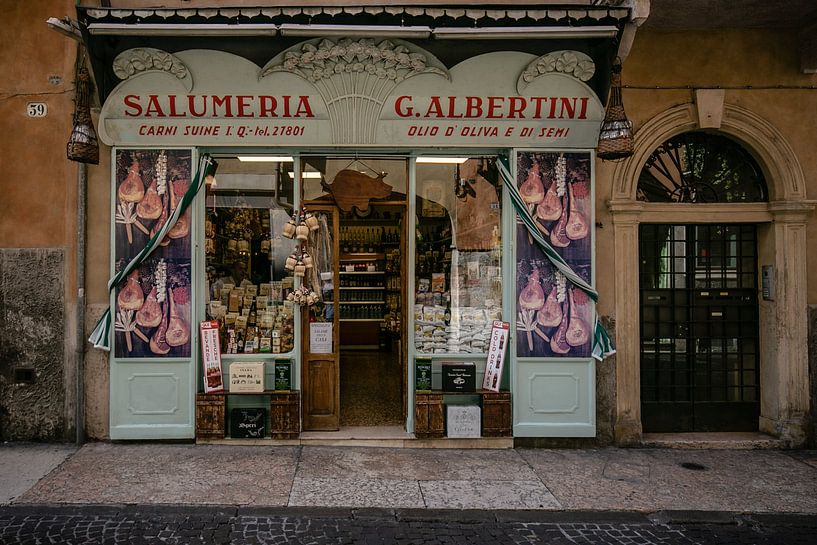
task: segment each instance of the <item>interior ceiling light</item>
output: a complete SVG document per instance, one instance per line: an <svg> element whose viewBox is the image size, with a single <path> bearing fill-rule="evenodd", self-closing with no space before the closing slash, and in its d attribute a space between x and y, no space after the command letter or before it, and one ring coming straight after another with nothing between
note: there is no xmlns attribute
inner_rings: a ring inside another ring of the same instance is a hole
<svg viewBox="0 0 817 545"><path fill-rule="evenodd" d="M304 179L321 179L323 175L319 172L315 172L309 171L311 172L302 172L301 174L301 178ZM294 173L290 172L288 173L291 178L294 178Z"/></svg>
<svg viewBox="0 0 817 545"><path fill-rule="evenodd" d="M293 157L289 156L237 156L238 160L242 162L293 162Z"/></svg>
<svg viewBox="0 0 817 545"><path fill-rule="evenodd" d="M426 156L424 157L418 157L416 161L419 164L461 164L467 161L469 158L448 157L444 157Z"/></svg>

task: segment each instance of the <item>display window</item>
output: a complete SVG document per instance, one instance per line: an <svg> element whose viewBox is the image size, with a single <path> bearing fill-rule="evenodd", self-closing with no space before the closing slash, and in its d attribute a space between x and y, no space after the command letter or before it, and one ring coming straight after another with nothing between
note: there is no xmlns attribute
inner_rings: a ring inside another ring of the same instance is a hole
<svg viewBox="0 0 817 545"><path fill-rule="evenodd" d="M501 188L494 155L465 158L418 157L416 168L416 231L414 315L415 348L418 354L481 354L487 352L492 321L502 319L501 240Z"/></svg>
<svg viewBox="0 0 817 545"><path fill-rule="evenodd" d="M294 210L293 193L293 163L291 158L282 157L277 161L255 162L241 157L219 158L219 168L216 183L207 185L205 222L206 318L218 321L222 354L290 353L294 348L294 304L286 298L296 288L294 274L286 268L286 261L292 250L292 241L283 236Z"/></svg>

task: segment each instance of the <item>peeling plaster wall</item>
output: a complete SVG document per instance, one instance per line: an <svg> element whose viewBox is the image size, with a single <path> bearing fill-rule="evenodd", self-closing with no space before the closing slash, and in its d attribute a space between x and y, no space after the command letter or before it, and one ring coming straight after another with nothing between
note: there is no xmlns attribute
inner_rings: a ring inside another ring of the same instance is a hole
<svg viewBox="0 0 817 545"><path fill-rule="evenodd" d="M53 440L64 436L63 405L65 401L65 390L63 382L64 318L63 298L65 266L64 251L49 249L0 249L0 365L0 437L4 440ZM15 383L15 370L32 369L34 374L33 384Z"/></svg>

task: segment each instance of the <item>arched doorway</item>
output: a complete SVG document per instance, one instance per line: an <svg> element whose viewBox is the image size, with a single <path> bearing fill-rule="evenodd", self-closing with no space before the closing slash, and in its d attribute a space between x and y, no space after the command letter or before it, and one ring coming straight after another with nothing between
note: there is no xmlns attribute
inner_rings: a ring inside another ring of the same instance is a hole
<svg viewBox="0 0 817 545"><path fill-rule="evenodd" d="M805 179L797 157L779 130L757 114L734 104L724 103L721 124L709 130L733 140L756 161L767 184L768 200L756 202L687 202L638 200L638 188L644 166L659 147L677 135L701 130L695 104L688 103L672 107L644 123L635 135L635 152L632 157L616 164L612 173L613 187L608 205L614 227L616 356L615 363L615 442L621 445L639 444L642 436L641 377L641 333L639 235L641 224L697 225L704 223L757 225L758 264L770 266L776 278L771 300L759 300L759 328L760 401L758 429L780 438L792 446L804 444L808 410L808 354L803 348L807 343L807 310L806 223L814 205L806 200Z"/></svg>
<svg viewBox="0 0 817 545"><path fill-rule="evenodd" d="M760 396L757 225L752 223L720 223L721 217L700 217L701 224L643 223L639 227L640 339L641 409L643 432L740 431L757 431L760 411ZM675 136L660 145L650 156L641 171L636 196L640 202L705 203L733 203L766 202L768 193L764 178L758 164L740 144L722 135L692 130Z"/></svg>

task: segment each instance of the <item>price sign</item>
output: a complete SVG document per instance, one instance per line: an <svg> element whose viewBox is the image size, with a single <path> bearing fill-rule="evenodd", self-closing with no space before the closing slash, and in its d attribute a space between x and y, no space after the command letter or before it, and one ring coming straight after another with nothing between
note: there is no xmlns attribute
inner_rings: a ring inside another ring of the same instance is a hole
<svg viewBox="0 0 817 545"><path fill-rule="evenodd" d="M47 104L42 102L29 102L27 105L27 113L28 117L35 118L43 118L47 116L48 111Z"/></svg>

